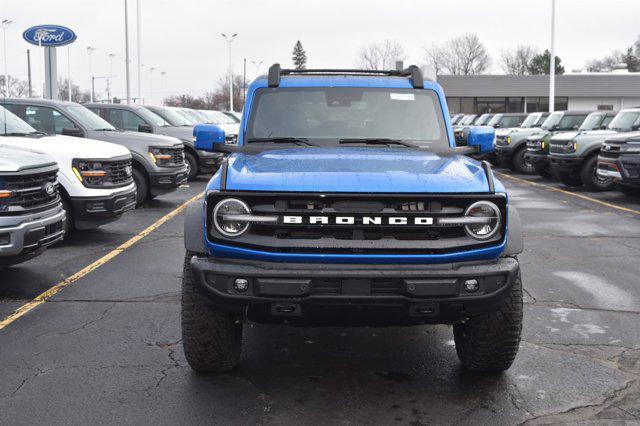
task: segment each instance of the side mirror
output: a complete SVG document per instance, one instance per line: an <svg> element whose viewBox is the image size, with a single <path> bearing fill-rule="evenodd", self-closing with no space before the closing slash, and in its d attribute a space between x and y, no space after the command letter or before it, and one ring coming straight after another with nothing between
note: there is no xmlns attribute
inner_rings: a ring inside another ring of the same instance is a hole
<svg viewBox="0 0 640 426"><path fill-rule="evenodd" d="M195 148L199 150L213 152L216 144L225 144L225 134L223 130L216 125L210 124L196 124L193 129L193 134L195 137Z"/></svg>
<svg viewBox="0 0 640 426"><path fill-rule="evenodd" d="M634 131L640 130L640 124L636 124L631 126L631 130Z"/></svg>
<svg viewBox="0 0 640 426"><path fill-rule="evenodd" d="M493 127L489 126L479 126L477 127L473 127L468 130L467 137L467 146L476 148L478 153L488 153L494 151L494 143L495 133Z"/></svg>
<svg viewBox="0 0 640 426"><path fill-rule="evenodd" d="M73 127L75 128L63 128L61 134L65 136L69 136L82 138L86 137L82 129Z"/></svg>
<svg viewBox="0 0 640 426"><path fill-rule="evenodd" d="M142 123L144 124L139 124L138 128L138 132L151 133L153 133L153 127L150 125L146 123Z"/></svg>
<svg viewBox="0 0 640 426"><path fill-rule="evenodd" d="M499 123L496 124L492 126L495 128L500 128L501 127Z"/></svg>

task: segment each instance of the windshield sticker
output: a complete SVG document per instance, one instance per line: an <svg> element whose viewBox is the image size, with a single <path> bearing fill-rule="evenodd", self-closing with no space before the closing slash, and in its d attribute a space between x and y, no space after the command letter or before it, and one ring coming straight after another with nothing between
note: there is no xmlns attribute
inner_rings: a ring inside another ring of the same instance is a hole
<svg viewBox="0 0 640 426"><path fill-rule="evenodd" d="M390 93L390 99L395 100L411 101L415 100L414 94L410 93Z"/></svg>

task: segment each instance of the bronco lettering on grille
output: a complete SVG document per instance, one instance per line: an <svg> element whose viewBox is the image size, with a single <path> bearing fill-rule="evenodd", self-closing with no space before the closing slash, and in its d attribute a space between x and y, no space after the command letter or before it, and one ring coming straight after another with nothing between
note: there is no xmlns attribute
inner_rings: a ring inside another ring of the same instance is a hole
<svg viewBox="0 0 640 426"><path fill-rule="evenodd" d="M302 225L353 225L357 224L366 225L392 226L401 225L426 226L435 224L433 217L417 217L395 216L388 217L374 216L286 216L281 217L281 223L285 224Z"/></svg>

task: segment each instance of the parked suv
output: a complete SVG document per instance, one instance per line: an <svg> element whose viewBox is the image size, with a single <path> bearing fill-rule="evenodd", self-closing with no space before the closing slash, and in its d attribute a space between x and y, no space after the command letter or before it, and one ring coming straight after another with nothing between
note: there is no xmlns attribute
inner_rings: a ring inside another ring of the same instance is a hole
<svg viewBox="0 0 640 426"><path fill-rule="evenodd" d="M599 176L613 180L620 191L627 195L634 196L640 196L640 132L634 132L611 136L607 138L599 153L597 165L597 172Z"/></svg>
<svg viewBox="0 0 640 426"><path fill-rule="evenodd" d="M549 114L545 112L538 112L529 114L520 127L506 130L499 130L496 132L495 151L498 163L503 166L508 167L520 173L531 173L534 169L525 161L524 156L526 149L526 141L529 136L537 132L545 120L548 118Z"/></svg>
<svg viewBox="0 0 640 426"><path fill-rule="evenodd" d="M447 107L442 87L424 79L418 67L380 73L328 70L283 70L276 64L249 86L245 110L246 129L240 134L237 146L226 146L224 132L215 125L199 125L194 128L197 147L231 152L206 188L204 200L191 204L185 218L185 261L182 290L182 339L187 362L199 372L231 370L239 361L244 320L309 326L322 325L407 325L431 323L452 324L457 353L465 368L478 371L503 371L511 365L518 349L522 322L522 288L517 255L523 248L518 214L509 205L504 186L496 179L489 164L460 155L492 150L493 128L471 128L466 147L456 147L451 126L445 118Z"/></svg>
<svg viewBox="0 0 640 426"><path fill-rule="evenodd" d="M601 147L606 139L615 134L640 130L640 108L621 110L604 130L596 130L577 135L573 139L555 141L550 145L549 162L559 180L567 186L586 185L591 191L601 191L613 189L614 183L611 178L597 174L597 158Z"/></svg>
<svg viewBox="0 0 640 426"><path fill-rule="evenodd" d="M55 100L37 99L1 99L0 103L40 132L51 134L65 135L104 141L124 146L132 153L133 177L137 190L137 204L139 205L156 196L174 191L187 180L188 169L184 161L184 145L180 140L171 137L126 131L120 131L85 107L75 103Z"/></svg>
<svg viewBox="0 0 640 426"><path fill-rule="evenodd" d="M617 112L609 111L611 112L593 112L586 116L584 120L577 130L573 130L564 132L555 132L541 131L527 138L527 150L525 154L525 158L533 167L536 173L545 176L550 176L550 171L549 156L550 146L560 144L565 145L577 138L581 138L586 136L591 135L600 130L605 129Z"/></svg>
<svg viewBox="0 0 640 426"><path fill-rule="evenodd" d="M0 269L28 260L38 255L47 247L62 239L65 216L61 203L56 175L58 170L55 160L48 155L33 151L3 145L0 138Z"/></svg>
<svg viewBox="0 0 640 426"><path fill-rule="evenodd" d="M152 111L146 107L135 105L87 103L86 107L118 129L169 136L181 140L184 145L184 154L188 172L188 179L191 180L200 174L212 173L218 168L222 155L218 153L209 153L201 151L195 149L192 132L192 125L185 122L183 118L174 113L167 114L172 120L170 121Z"/></svg>
<svg viewBox="0 0 640 426"><path fill-rule="evenodd" d="M125 212L134 208L136 203L136 189L132 176L131 154L128 149L118 145L94 140L65 136L47 136L35 129L5 108L0 108L0 143L20 148L27 148L48 154L58 163L59 169L57 174L63 205L67 219L64 223L65 236L74 229L91 229L118 219Z"/></svg>

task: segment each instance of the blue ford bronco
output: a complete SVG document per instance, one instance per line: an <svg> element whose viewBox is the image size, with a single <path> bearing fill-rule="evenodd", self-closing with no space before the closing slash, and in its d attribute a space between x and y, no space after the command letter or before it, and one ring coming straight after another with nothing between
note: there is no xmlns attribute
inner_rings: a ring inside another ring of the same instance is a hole
<svg viewBox="0 0 640 426"><path fill-rule="evenodd" d="M451 323L458 356L465 369L495 373L509 368L517 354L522 326L522 288L517 257L523 247L520 222L516 211L509 205L505 188L493 175L490 165L464 156L492 151L494 134L492 127L471 128L466 147L456 147L443 90L435 83L425 79L416 65L401 71L324 70L286 70L276 64L249 86L237 145L225 145L225 133L213 124L194 127L197 149L229 153L208 184L203 199L190 205L185 216L185 256L182 292L182 327L184 352L189 365L197 372L229 371L239 364L243 325L247 321L308 326L385 326Z"/></svg>

